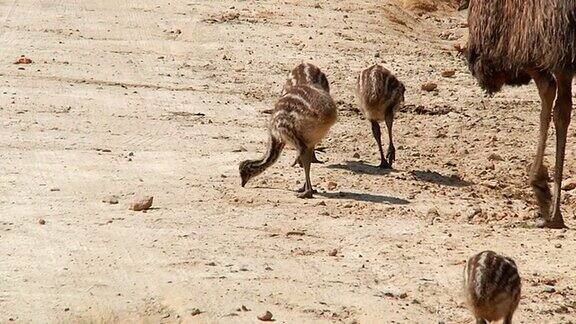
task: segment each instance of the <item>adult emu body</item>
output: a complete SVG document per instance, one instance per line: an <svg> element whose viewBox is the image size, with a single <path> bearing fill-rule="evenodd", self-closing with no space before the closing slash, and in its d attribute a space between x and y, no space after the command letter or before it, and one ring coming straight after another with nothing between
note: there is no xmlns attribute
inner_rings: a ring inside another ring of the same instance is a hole
<svg viewBox="0 0 576 324"><path fill-rule="evenodd" d="M576 0L463 0L460 9L469 8L469 40L467 52L467 58L470 70L483 89L490 93L499 92L504 85L524 85L534 80L541 99L540 129L536 155L530 171L530 183L536 195L544 227L561 228L565 227L560 207L561 189L567 132L571 117L572 105L572 82L576 69ZM552 119L556 130L556 149L553 193L547 184L548 174L543 162L549 126Z"/></svg>

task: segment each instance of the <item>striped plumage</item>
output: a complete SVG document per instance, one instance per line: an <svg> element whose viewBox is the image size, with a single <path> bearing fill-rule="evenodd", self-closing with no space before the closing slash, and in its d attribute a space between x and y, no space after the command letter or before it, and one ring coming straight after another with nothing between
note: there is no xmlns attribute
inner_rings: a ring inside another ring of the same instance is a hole
<svg viewBox="0 0 576 324"><path fill-rule="evenodd" d="M330 89L329 83L325 74L316 66L312 64L308 63L302 63L297 66L288 74L286 83L284 86L282 94L286 93L293 87L300 85L309 85L318 87L329 93Z"/></svg>
<svg viewBox="0 0 576 324"><path fill-rule="evenodd" d="M278 100L272 113L269 130L270 136L267 153L263 158L256 160L248 160L241 163L239 168L243 186L253 177L261 173L275 162L286 144L295 147L299 153L299 158L304 168L306 181L299 198L310 198L314 195L310 179L310 165L313 156L314 148L327 134L332 125L337 121L337 111L335 103L327 92L310 85L293 86Z"/></svg>
<svg viewBox="0 0 576 324"><path fill-rule="evenodd" d="M392 129L395 112L401 108L404 103L404 99L405 87L390 71L379 65L375 65L362 71L357 80L356 92L359 100L361 110L367 119L371 122L373 135L375 138L379 148L381 160L380 168L391 168L395 158L395 149L392 138ZM385 121L388 129L389 145L387 152L387 160L384 156L381 140L381 132L379 124L380 121Z"/></svg>
<svg viewBox="0 0 576 324"><path fill-rule="evenodd" d="M496 321L504 318L504 324L510 324L514 313L519 303L521 292L521 280L515 262L510 258L499 255L492 251L484 251L471 257L466 264L464 272L464 290L469 307L474 314L478 324Z"/></svg>
<svg viewBox="0 0 576 324"><path fill-rule="evenodd" d="M283 95L287 93L291 89L296 86L307 85L321 89L329 93L330 89L328 80L325 74L316 66L310 63L301 63L288 73L287 79L282 92ZM324 163L318 159L314 151L312 159L312 163ZM292 166L299 164L302 164L298 156Z"/></svg>

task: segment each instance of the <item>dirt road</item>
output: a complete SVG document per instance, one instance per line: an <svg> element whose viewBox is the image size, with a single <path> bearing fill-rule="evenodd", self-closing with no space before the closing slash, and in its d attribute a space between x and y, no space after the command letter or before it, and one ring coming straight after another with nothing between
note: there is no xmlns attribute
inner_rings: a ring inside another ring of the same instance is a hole
<svg viewBox="0 0 576 324"><path fill-rule="evenodd" d="M0 209L0 322L123 322L134 320L157 322L253 322L268 309L279 323L357 322L362 323L470 323L473 319L458 296L464 260L474 253L490 248L514 258L520 266L524 294L517 316L520 323L565 323L576 321L576 233L572 231L533 230L523 225L535 215L534 202L524 172L535 151L539 103L534 86L508 90L491 98L483 97L452 45L463 42L465 13L441 12L419 15L388 1L149 1L0 1ZM262 155L267 141L265 110L273 106L289 69L303 61L314 62L327 73L339 108L339 121L323 143L325 164L312 167L312 179L320 192L314 200L297 200L293 191L303 180L302 171L290 166L295 152L286 150L278 163L244 189L239 184L237 165L241 160ZM377 170L378 154L367 123L358 113L352 87L360 70L374 63L383 63L407 85L407 106L398 116L395 128L398 160L392 173ZM565 191L563 209L569 227L575 227L576 191ZM141 195L154 195L154 208L146 213L128 211L129 202ZM574 145L576 141L574 129L570 135L565 174L568 182L576 169ZM438 91L421 91L422 82L437 82ZM22 54L33 60L31 65L13 65ZM101 202L107 195L118 195L119 205ZM455 69L454 77L442 78L441 71Z"/></svg>

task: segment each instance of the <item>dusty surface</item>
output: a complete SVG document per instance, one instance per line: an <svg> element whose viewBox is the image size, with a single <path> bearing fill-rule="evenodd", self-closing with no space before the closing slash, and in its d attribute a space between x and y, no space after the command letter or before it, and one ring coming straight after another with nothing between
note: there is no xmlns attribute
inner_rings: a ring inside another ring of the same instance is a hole
<svg viewBox="0 0 576 324"><path fill-rule="evenodd" d="M464 13L436 13L420 16L384 1L161 1L19 1L0 1L1 34L0 73L0 322L116 321L141 320L172 322L253 322L268 309L279 323L330 322L470 323L472 319L458 295L464 260L472 254L489 248L517 259L523 279L524 294L517 317L520 323L565 323L576 320L576 232L526 229L523 224L534 216L534 204L524 171L535 150L539 105L534 86L508 90L491 98L484 97L453 50L453 43L465 42ZM297 200L293 191L304 179L301 170L290 167L295 151L286 150L278 163L242 190L236 168L241 159L262 155L267 138L265 109L270 109L280 92L287 71L301 61L315 62L328 74L340 112L339 121L323 144L325 165L313 165L312 178L320 192L314 200ZM407 107L398 116L395 128L397 159L394 172L379 172L377 150L366 122L357 113L353 90L356 73L375 62L381 62L407 84ZM568 225L575 228L576 191L566 191L563 208ZM144 213L127 210L131 200L144 195L154 196L154 208ZM566 179L575 173L574 130L570 132ZM428 81L438 83L438 91L424 92L419 87ZM34 63L14 65L22 54ZM451 79L440 76L448 68L457 71ZM119 203L102 202L111 195L117 195Z"/></svg>

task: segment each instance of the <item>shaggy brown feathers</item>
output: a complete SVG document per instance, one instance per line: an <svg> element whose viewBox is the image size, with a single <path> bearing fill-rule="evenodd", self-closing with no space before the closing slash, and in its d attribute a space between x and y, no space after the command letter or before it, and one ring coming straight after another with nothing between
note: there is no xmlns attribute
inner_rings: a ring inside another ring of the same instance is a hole
<svg viewBox="0 0 576 324"><path fill-rule="evenodd" d="M549 71L576 71L576 0L499 0L495 1L477 0L469 0L469 23L470 35L467 55L470 69L472 73L478 80L481 86L490 93L499 91L504 84L515 85L527 84L530 80L527 69L537 69Z"/></svg>

